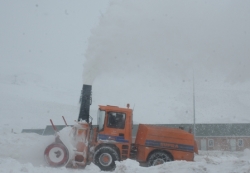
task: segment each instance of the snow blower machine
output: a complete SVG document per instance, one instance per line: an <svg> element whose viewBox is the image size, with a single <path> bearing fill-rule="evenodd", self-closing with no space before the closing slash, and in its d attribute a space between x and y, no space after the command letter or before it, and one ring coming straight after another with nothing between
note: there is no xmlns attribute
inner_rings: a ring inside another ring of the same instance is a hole
<svg viewBox="0 0 250 173"><path fill-rule="evenodd" d="M179 160L193 161L194 157L194 153L198 153L197 145L193 134L184 130L176 128L169 128L164 126L140 124L135 138L132 137L133 123L133 110L129 108L129 103L126 108L122 108L115 106L99 106L97 117L97 125L92 125L92 121L89 113L92 97L92 86L84 84L81 95L81 103L78 121L71 127L71 132L65 137L58 133L52 121L51 124L56 132L55 141L46 148L44 152L45 161L52 167L57 167L64 166L78 168L83 168L87 165L93 162L102 170L107 171L115 170L115 161L121 161L127 159L127 158L134 159L143 165L152 166L161 164L168 161Z"/></svg>

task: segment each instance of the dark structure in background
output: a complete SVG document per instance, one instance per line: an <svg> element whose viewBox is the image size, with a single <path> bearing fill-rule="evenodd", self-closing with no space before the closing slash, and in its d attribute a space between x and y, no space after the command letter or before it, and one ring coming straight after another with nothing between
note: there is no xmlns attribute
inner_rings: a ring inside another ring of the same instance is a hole
<svg viewBox="0 0 250 173"><path fill-rule="evenodd" d="M250 124L248 123L239 123L237 124L196 124L196 134L195 138L197 142L199 150L215 150L236 151L241 151L247 148L250 148ZM44 129L23 129L22 133L36 133L42 135L53 135L54 131L51 125L49 125ZM153 124L155 125L171 127L176 128L181 128L184 130L189 131L192 127L193 129L193 124ZM133 127L133 135L135 138L138 128L138 124L134 124ZM64 125L56 125L57 129L60 130L66 126Z"/></svg>
<svg viewBox="0 0 250 173"><path fill-rule="evenodd" d="M214 150L235 151L241 151L247 148L250 148L250 124L248 123L234 123L232 124L196 124L195 127L195 137L198 147L199 150ZM160 124L165 126L177 128L181 128L187 131L188 131L193 128L193 124Z"/></svg>
<svg viewBox="0 0 250 173"><path fill-rule="evenodd" d="M244 123L240 124L201 124L197 126L196 127L196 140L200 150L215 150L234 151L241 151L247 148L250 148L250 124Z"/></svg>
<svg viewBox="0 0 250 173"><path fill-rule="evenodd" d="M45 136L51 135L55 134L55 132L52 126L50 125L46 126L46 127L43 132L42 135ZM66 125L55 125L57 130L59 131L66 127Z"/></svg>
<svg viewBox="0 0 250 173"><path fill-rule="evenodd" d="M40 135L45 135L43 134L45 130L45 129L23 129L21 133L35 133ZM48 128L46 127L46 128ZM53 133L53 134L55 134ZM51 126L52 127L52 126ZM64 127L65 127L65 126ZM51 132L50 132L51 133ZM51 135L51 134L50 135Z"/></svg>
<svg viewBox="0 0 250 173"><path fill-rule="evenodd" d="M82 120L86 120L84 121L89 122L89 118L90 116L89 114L90 106L92 102L92 86L90 85L86 85L84 84L82 88L80 100L80 110L78 118L78 121Z"/></svg>

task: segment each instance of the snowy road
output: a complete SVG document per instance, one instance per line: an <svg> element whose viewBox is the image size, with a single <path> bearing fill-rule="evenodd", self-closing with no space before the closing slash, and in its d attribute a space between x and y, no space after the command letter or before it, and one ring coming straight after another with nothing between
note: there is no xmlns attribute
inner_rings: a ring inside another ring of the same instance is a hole
<svg viewBox="0 0 250 173"><path fill-rule="evenodd" d="M0 132L0 173L21 173L26 172L39 173L43 173L47 172L52 173L78 173L82 173L86 172L91 173L101 172L98 167L93 164L89 165L83 170L79 170L71 169L63 167L59 168L54 168L48 167L44 161L43 156L43 152L46 146L54 140L54 136L42 136L35 134L16 134L8 132ZM128 160L120 162L117 162L117 166L114 172L119 173L138 173L142 172L147 173L162 173L166 172L171 173L214 173L218 172L223 173L246 173L250 172L250 150L247 149L243 152L234 152L212 151L200 151L200 154L195 156L195 162L177 161L170 162L159 166L146 168L147 167L140 167L138 162L132 160Z"/></svg>

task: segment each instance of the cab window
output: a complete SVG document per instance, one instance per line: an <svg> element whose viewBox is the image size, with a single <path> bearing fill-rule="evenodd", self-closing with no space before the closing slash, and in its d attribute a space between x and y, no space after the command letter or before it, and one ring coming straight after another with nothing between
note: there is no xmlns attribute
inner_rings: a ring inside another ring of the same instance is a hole
<svg viewBox="0 0 250 173"><path fill-rule="evenodd" d="M125 125L126 114L125 113L113 112L108 112L108 122L107 127L114 128L124 129Z"/></svg>
<svg viewBox="0 0 250 173"><path fill-rule="evenodd" d="M103 131L104 124L105 118L105 111L99 110L98 111L98 116L97 114L98 120L97 118L98 127L99 131Z"/></svg>

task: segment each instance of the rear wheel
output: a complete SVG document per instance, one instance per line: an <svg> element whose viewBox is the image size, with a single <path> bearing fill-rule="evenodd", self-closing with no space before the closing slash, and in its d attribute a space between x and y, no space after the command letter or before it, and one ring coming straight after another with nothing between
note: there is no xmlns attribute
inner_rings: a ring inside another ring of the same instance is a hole
<svg viewBox="0 0 250 173"><path fill-rule="evenodd" d="M148 158L148 166L154 166L162 164L166 162L172 161L173 160L171 156L165 152L163 151L158 151L154 152L151 154L150 155Z"/></svg>
<svg viewBox="0 0 250 173"><path fill-rule="evenodd" d="M95 164L102 170L107 171L114 170L115 168L115 161L118 160L119 160L118 154L115 149L112 148L108 146L107 146L99 148L99 149L95 152L94 159Z"/></svg>
<svg viewBox="0 0 250 173"><path fill-rule="evenodd" d="M45 149L44 154L45 160L47 163L49 165L53 167L58 167L62 166L66 164L69 158L69 155L68 150L65 145L64 145L60 143L52 143Z"/></svg>

